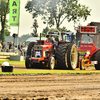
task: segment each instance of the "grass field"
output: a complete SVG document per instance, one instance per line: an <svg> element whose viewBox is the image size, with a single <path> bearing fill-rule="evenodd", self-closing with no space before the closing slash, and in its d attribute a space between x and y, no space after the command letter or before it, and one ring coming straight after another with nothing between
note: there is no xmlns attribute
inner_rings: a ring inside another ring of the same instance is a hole
<svg viewBox="0 0 100 100"><path fill-rule="evenodd" d="M6 61L9 62L10 65L25 65L25 60L23 61ZM0 65L2 65L4 61L0 61Z"/></svg>
<svg viewBox="0 0 100 100"><path fill-rule="evenodd" d="M46 70L45 71L39 70L40 71L36 70L34 71L14 71L9 73L7 72L0 72L0 75L7 75L5 74L10 75L23 74L87 74L96 73L100 73L100 71L92 71L80 70L76 71L78 70L71 70L73 71L67 70L62 70L64 71L60 70L56 71L58 70L54 71L56 70L48 70L50 71ZM6 61L9 62L10 65L25 65L25 60L23 61ZM4 61L0 61L1 66L2 65Z"/></svg>
<svg viewBox="0 0 100 100"><path fill-rule="evenodd" d="M84 71L84 70L82 71L78 70L80 71L73 70L71 71L67 70L63 71L59 70L60 71L55 70L57 71L52 70L48 71L42 71L38 70L40 71L36 70L38 71L34 70L36 71L20 71L6 72L0 72L0 75L14 75L27 74L89 74L96 73L100 73L100 71Z"/></svg>

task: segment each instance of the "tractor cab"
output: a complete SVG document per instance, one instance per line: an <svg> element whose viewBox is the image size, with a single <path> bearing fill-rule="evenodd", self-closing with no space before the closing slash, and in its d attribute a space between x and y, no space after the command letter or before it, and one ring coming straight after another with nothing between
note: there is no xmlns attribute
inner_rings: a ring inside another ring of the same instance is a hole
<svg viewBox="0 0 100 100"><path fill-rule="evenodd" d="M88 49L88 51L91 51L94 43L94 36L97 35L96 26L79 26L79 30L77 30L76 37L76 43L78 48L79 58L81 58L84 57ZM82 59L80 59L80 60L81 60Z"/></svg>
<svg viewBox="0 0 100 100"><path fill-rule="evenodd" d="M98 60L94 58L96 57L93 57L97 55L96 54L99 50L100 52L100 35L98 31L97 33L97 26L79 26L78 30L77 28L76 39L76 43L78 48L79 60L79 65L80 69L82 69L89 66L89 64L96 64L97 67ZM97 69L96 66L95 68ZM84 65L83 63L84 61Z"/></svg>
<svg viewBox="0 0 100 100"><path fill-rule="evenodd" d="M75 42L74 41L75 36L73 32L63 32L61 33L62 37L62 40L68 42L73 43L71 42Z"/></svg>
<svg viewBox="0 0 100 100"><path fill-rule="evenodd" d="M73 43L75 39L75 36L73 32L61 32L61 36L60 40L59 40L59 36L60 36L59 32L49 32L49 35L55 39L55 41L60 41L68 42Z"/></svg>
<svg viewBox="0 0 100 100"><path fill-rule="evenodd" d="M76 36L76 42L78 49L80 58L81 58L86 54L87 50L91 50L93 46L93 42L94 34L90 35L83 34L77 33Z"/></svg>

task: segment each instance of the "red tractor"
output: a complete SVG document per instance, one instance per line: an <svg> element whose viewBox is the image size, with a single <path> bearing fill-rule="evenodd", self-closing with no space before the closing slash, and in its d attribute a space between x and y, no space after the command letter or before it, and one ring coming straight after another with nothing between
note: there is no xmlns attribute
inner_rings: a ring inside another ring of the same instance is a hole
<svg viewBox="0 0 100 100"><path fill-rule="evenodd" d="M76 43L78 47L79 61L79 66L81 70L84 69L90 65L88 64L95 64L95 68L96 70L100 70L100 35L98 31L97 33L97 26L79 26L79 29L77 29L76 38L76 42L78 43Z"/></svg>
<svg viewBox="0 0 100 100"><path fill-rule="evenodd" d="M77 66L78 55L77 48L76 44L72 43L66 42L67 41L63 39L63 34L62 36L60 32L59 31L60 30L55 29L51 29L48 33L49 35L53 35L51 36L54 37L56 42L55 45L56 43L56 48L55 50L52 44L53 43L48 42L45 40L41 40L41 36L40 35L40 40L36 40L38 41L36 43L32 42L29 45L27 51L27 56L25 62L26 68L35 68L33 67L37 68L38 65L40 69L41 67L42 69L42 66L48 67L50 69L54 69L55 67L58 68L62 68L60 69L64 68L74 70ZM55 34L51 34L52 32L50 31L54 30L58 31Z"/></svg>

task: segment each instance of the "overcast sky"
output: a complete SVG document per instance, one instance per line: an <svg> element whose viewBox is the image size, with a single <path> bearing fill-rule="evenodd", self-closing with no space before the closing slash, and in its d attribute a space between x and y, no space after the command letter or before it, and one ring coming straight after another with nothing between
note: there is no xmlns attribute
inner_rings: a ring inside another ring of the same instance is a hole
<svg viewBox="0 0 100 100"><path fill-rule="evenodd" d="M19 32L19 36L26 35L24 34L30 33L28 34L32 33L32 27L31 29L33 21L32 16L32 15L27 12L26 13L25 6L28 0L20 0L21 4L20 5L20 23ZM82 25L88 25L86 24L93 21L94 22L100 22L100 16L99 12L100 8L100 0L79 0L79 3L84 4L87 6L89 6L90 9L92 9L91 14L92 15L88 17L87 21L83 22L81 19L80 23ZM67 29L72 31L75 32L73 25L73 22L69 22L69 24L67 21L63 21L65 22L60 26L63 27L63 26L67 27ZM39 27L38 29L38 33L42 32L43 28L47 27L45 26L47 25L44 25L40 17L37 19ZM11 27L10 31L12 36L13 33L18 33L18 28L16 27ZM8 18L9 20L9 15Z"/></svg>

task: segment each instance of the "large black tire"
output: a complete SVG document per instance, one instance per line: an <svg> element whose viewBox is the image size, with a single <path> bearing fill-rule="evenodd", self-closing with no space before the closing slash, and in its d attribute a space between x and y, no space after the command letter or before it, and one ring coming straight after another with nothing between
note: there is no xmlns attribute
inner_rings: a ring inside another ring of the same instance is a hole
<svg viewBox="0 0 100 100"><path fill-rule="evenodd" d="M28 57L26 57L25 61L25 65L27 69L34 68L39 68L40 64L38 63L34 63L28 59L30 58Z"/></svg>
<svg viewBox="0 0 100 100"><path fill-rule="evenodd" d="M96 70L100 70L100 50L98 51L94 54L94 60L97 61L97 64L95 64L95 68Z"/></svg>
<svg viewBox="0 0 100 100"><path fill-rule="evenodd" d="M29 46L28 44L27 55L29 57L31 57L32 54L31 53L32 48L33 48L35 43L34 42L30 42Z"/></svg>
<svg viewBox="0 0 100 100"><path fill-rule="evenodd" d="M32 63L29 59L29 57L26 57L25 61L25 65L27 69L32 68Z"/></svg>
<svg viewBox="0 0 100 100"><path fill-rule="evenodd" d="M59 44L58 48L57 49L55 54L56 56L57 64L57 68L62 68L60 69L64 68L62 69L68 68L68 66L67 62L65 58L67 49L68 49L69 44Z"/></svg>
<svg viewBox="0 0 100 100"><path fill-rule="evenodd" d="M68 68L72 70L75 70L77 66L78 60L78 55L77 48L76 44L72 43L70 43L69 47L68 45L67 58Z"/></svg>
<svg viewBox="0 0 100 100"><path fill-rule="evenodd" d="M33 65L31 61L29 59L32 55L32 49L34 46L34 42L30 42L29 46L28 44L27 55L25 60L25 64L26 68L32 68L32 64Z"/></svg>
<svg viewBox="0 0 100 100"><path fill-rule="evenodd" d="M79 63L80 65L79 60L79 54L78 52L78 57L77 64L77 68L79 68Z"/></svg>
<svg viewBox="0 0 100 100"><path fill-rule="evenodd" d="M58 68L64 68L65 69L66 68L73 70L77 67L77 63L78 61L77 61L78 60L78 53L77 53L77 48L75 44L71 43L70 44L68 43L68 44L66 43L66 44L61 44L58 47L56 53L57 66ZM75 56L72 57L72 53L74 54L75 53ZM73 58L73 62L72 62L72 58ZM74 51L72 52L72 51ZM74 57L74 58L73 57Z"/></svg>

